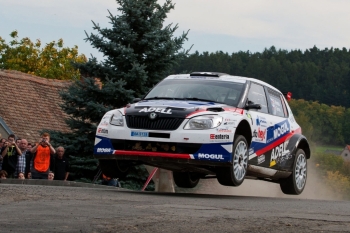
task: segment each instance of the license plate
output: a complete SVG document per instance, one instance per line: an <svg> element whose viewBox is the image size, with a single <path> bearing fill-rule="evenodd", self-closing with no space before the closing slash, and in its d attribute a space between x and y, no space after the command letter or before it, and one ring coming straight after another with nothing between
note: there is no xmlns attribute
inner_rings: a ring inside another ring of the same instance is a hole
<svg viewBox="0 0 350 233"><path fill-rule="evenodd" d="M149 133L147 132L143 132L131 131L131 137L149 137Z"/></svg>

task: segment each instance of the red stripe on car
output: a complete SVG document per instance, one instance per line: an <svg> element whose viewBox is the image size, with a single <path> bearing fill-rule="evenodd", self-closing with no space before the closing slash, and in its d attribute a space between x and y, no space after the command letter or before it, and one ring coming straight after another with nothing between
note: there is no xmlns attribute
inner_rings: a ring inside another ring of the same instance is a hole
<svg viewBox="0 0 350 233"><path fill-rule="evenodd" d="M122 155L137 156L141 156L158 157L175 158L186 159L190 159L190 155L189 154L185 154L167 153L158 152L142 151L131 151L121 150L117 150L113 153L116 155Z"/></svg>

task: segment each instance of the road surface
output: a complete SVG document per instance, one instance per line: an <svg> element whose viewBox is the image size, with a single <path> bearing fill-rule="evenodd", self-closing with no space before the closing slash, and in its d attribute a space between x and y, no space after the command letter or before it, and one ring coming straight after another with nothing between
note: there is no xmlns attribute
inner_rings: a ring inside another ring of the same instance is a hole
<svg viewBox="0 0 350 233"><path fill-rule="evenodd" d="M26 185L0 184L0 232L123 232L261 232L350 232L350 201L301 199L297 198L260 197L254 196L175 193L134 192L116 188L96 188Z"/></svg>

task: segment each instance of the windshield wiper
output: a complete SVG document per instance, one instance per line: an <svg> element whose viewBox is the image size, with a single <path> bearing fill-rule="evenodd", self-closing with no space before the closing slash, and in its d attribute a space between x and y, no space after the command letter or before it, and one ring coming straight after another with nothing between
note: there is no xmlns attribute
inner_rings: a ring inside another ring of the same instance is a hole
<svg viewBox="0 0 350 233"><path fill-rule="evenodd" d="M146 98L142 100L147 100L162 99L173 100L177 100L180 98L168 97L162 97L154 96L156 97Z"/></svg>
<svg viewBox="0 0 350 233"><path fill-rule="evenodd" d="M182 98L185 100L190 100L199 101L210 102L214 102L219 103L219 102L211 100L199 98L193 97L189 97L191 98Z"/></svg>

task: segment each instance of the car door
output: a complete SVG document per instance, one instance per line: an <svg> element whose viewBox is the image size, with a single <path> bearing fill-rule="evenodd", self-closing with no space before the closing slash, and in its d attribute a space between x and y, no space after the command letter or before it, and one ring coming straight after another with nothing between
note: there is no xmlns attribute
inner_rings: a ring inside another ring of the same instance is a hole
<svg viewBox="0 0 350 233"><path fill-rule="evenodd" d="M267 97L269 108L270 115L269 119L272 124L267 131L267 137L265 149L265 156L269 162L264 164L264 165L278 170L283 169L289 166L288 162L290 162L291 155L287 148L289 140L291 130L291 125L289 121L288 115L288 111L285 103L282 94L270 88L266 88Z"/></svg>
<svg viewBox="0 0 350 233"><path fill-rule="evenodd" d="M246 113L251 122L252 140L251 145L249 151L249 164L257 165L262 166L268 166L269 161L265 154L265 150L267 143L267 134L268 128L273 126L274 122L272 122L269 113L269 109L267 97L265 87L260 84L252 82L250 86L249 91L247 97L247 103L249 102L253 104L260 104L261 109L249 109Z"/></svg>

